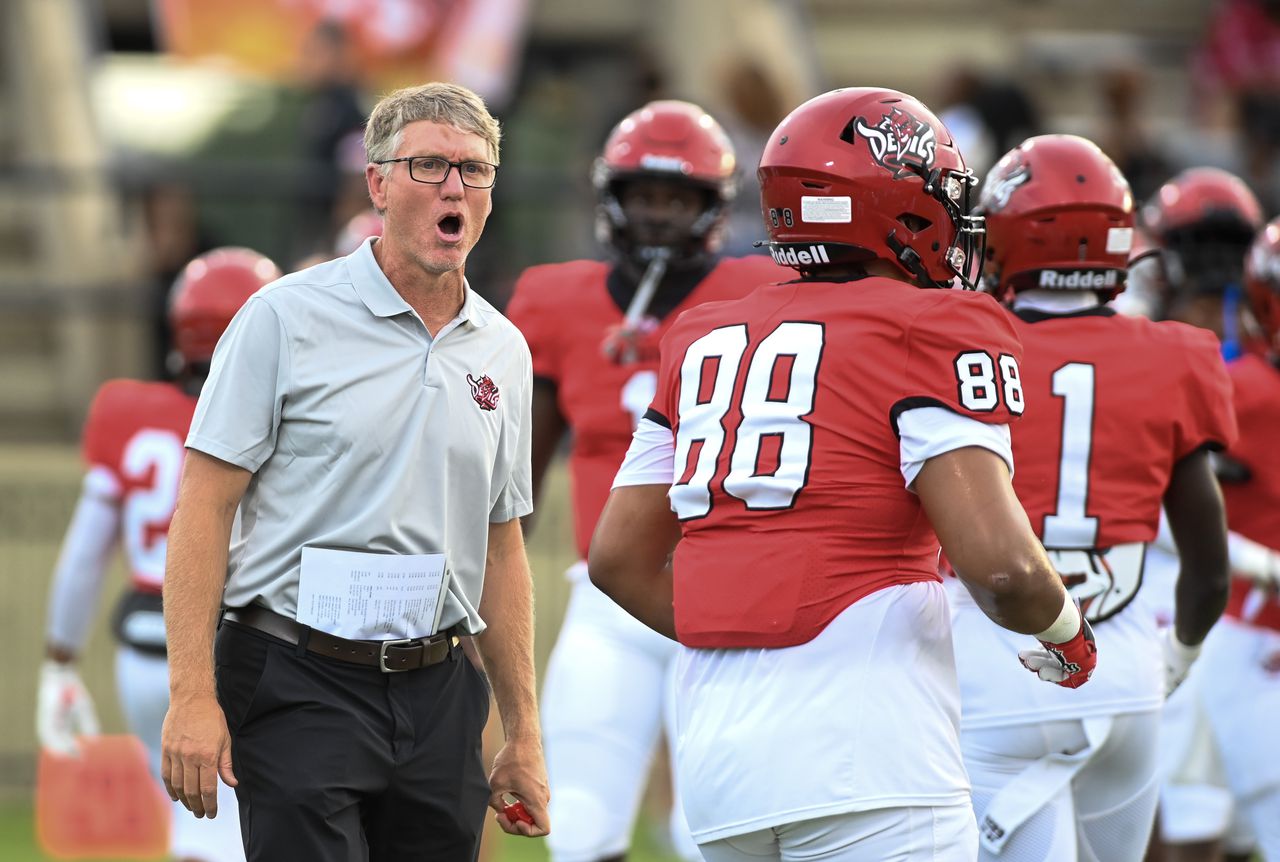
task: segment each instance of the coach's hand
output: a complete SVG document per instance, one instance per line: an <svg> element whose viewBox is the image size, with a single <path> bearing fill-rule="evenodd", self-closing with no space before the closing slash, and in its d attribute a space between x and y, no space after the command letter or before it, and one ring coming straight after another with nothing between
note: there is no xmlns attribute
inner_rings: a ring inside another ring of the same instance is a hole
<svg viewBox="0 0 1280 862"><path fill-rule="evenodd" d="M214 818L217 813L217 785L219 774L228 786L236 787L237 781L232 770L231 742L223 711L214 694L209 692L172 699L163 724L161 771L166 790L172 800L179 801L197 817Z"/></svg>
<svg viewBox="0 0 1280 862"><path fill-rule="evenodd" d="M496 820L505 832L528 837L546 836L550 831L548 807L550 797L544 756L540 740L534 737L530 739L512 739L507 741L496 757L490 777L491 796L489 805L497 812ZM520 819L513 820L503 811L507 804L503 794L509 794L522 802L534 822L530 824Z"/></svg>

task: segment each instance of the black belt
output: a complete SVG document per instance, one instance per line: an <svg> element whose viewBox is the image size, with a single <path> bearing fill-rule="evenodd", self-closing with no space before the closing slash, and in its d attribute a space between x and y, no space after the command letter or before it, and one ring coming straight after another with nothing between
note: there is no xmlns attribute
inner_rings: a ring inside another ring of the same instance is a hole
<svg viewBox="0 0 1280 862"><path fill-rule="evenodd" d="M385 673L407 671L438 664L450 656L453 648L459 646L459 636L454 628L428 637L379 641L346 639L303 625L292 619L255 605L229 609L224 612L223 621L263 632L294 645L306 639L306 649L310 652L355 664L375 667Z"/></svg>

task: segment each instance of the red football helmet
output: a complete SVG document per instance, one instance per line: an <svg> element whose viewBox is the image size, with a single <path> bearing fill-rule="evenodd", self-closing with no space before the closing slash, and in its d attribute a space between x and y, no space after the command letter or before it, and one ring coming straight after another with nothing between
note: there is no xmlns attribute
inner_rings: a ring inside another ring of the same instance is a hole
<svg viewBox="0 0 1280 862"><path fill-rule="evenodd" d="M889 89L851 88L831 91L807 101L786 117L772 134L759 164L762 208L773 259L809 275L826 265L887 261L923 287L950 287L957 277L968 288L975 288L982 266L982 218L969 215L969 191L976 182L944 125L916 98Z"/></svg>
<svg viewBox="0 0 1280 862"><path fill-rule="evenodd" d="M189 262L171 288L169 300L169 320L175 346L187 366L206 364L211 360L216 344L233 317L252 294L267 284L281 277L282 273L275 263L257 252L242 247L223 247L206 252Z"/></svg>
<svg viewBox="0 0 1280 862"><path fill-rule="evenodd" d="M701 108L691 103L677 100L658 100L650 103L628 115L613 129L593 167L592 179L599 196L597 232L601 241L626 254L643 253L628 234L628 218L619 201L618 192L620 185L630 181L648 179L676 180L708 191L708 204L689 232L693 253L714 252L719 246L726 205L734 198L737 188L736 158L732 143L719 124Z"/></svg>
<svg viewBox="0 0 1280 862"><path fill-rule="evenodd" d="M1032 137L1002 157L988 175L977 205L986 222L988 284L997 296L1035 288L1095 291L1107 302L1123 289L1133 241L1135 210L1130 186L1115 164L1093 142L1078 136L1057 134Z"/></svg>
<svg viewBox="0 0 1280 862"><path fill-rule="evenodd" d="M1268 223L1257 235L1246 257L1244 273L1244 282L1249 304L1254 316L1262 330L1269 349L1274 353L1280 353L1280 217Z"/></svg>
<svg viewBox="0 0 1280 862"><path fill-rule="evenodd" d="M1182 294L1220 294L1241 281L1243 260L1248 247L1263 222L1262 209L1256 197L1241 179L1223 170L1201 167L1184 171L1165 183L1143 209L1143 217L1149 230L1164 252L1170 288Z"/></svg>
<svg viewBox="0 0 1280 862"><path fill-rule="evenodd" d="M1226 171L1208 166L1183 171L1165 183L1143 209L1143 217L1152 236L1163 243L1172 233L1208 223L1219 222L1225 226L1242 225L1252 233L1261 228L1263 217L1262 208L1254 194L1240 178Z"/></svg>

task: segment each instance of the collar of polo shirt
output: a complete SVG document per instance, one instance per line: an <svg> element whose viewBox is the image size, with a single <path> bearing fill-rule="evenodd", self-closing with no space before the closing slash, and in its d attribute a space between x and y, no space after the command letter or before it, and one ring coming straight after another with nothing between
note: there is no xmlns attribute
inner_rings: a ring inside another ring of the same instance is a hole
<svg viewBox="0 0 1280 862"><path fill-rule="evenodd" d="M372 245L376 238L369 238L354 252L346 258L355 290L372 314L379 317L388 317L411 312L411 308L395 289L377 263L372 251ZM472 326L480 328L489 322L489 313L475 301L475 294L464 277L465 299L458 317Z"/></svg>

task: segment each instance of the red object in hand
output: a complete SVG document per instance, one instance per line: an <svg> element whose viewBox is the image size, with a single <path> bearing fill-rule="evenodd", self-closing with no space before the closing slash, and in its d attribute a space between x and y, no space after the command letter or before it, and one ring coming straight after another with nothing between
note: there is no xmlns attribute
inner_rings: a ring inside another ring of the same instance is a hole
<svg viewBox="0 0 1280 862"><path fill-rule="evenodd" d="M511 822L523 822L531 826L535 825L534 820L522 802L518 800L516 802L504 805L502 812Z"/></svg>

